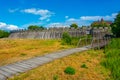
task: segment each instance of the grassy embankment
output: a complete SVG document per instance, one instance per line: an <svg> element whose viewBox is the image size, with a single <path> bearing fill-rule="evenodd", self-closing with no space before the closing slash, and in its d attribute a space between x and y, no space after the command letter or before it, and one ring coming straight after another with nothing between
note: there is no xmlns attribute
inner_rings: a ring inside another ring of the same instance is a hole
<svg viewBox="0 0 120 80"><path fill-rule="evenodd" d="M59 40L41 40L25 39L10 39L12 40L8 39L0 39L0 66L3 65L11 63L22 60L37 56L43 55L48 53L60 50L70 48L74 46L61 45L61 41Z"/></svg>
<svg viewBox="0 0 120 80"><path fill-rule="evenodd" d="M77 53L61 59L56 60L50 63L44 65L32 70L22 74L18 76L16 76L8 80L32 80L30 79L37 80L107 80L120 80L120 66L119 68L120 62L120 39L113 39L109 45L104 49L106 50L101 50L93 51L93 50L82 52L82 55L81 53ZM67 67L69 66L73 67L76 71L75 75L69 75L64 73L65 68ZM67 48L63 46L56 49L58 50L62 48ZM55 42L57 45L60 41L57 42L57 43L53 39L53 43ZM35 55L36 51L34 56L42 55L40 53ZM49 52L45 50L44 52L43 50L43 54L47 52ZM22 57L24 56L24 57L28 55L29 53L26 55L25 56L22 53ZM82 67L80 66L84 65L87 67ZM48 44L45 46L48 46L49 43L45 43ZM102 66L103 65L107 68L105 68ZM21 54L19 53L19 58ZM30 43L33 45L33 42ZM101 66L101 61L102 63L102 65ZM44 43L43 43L44 45L46 44ZM28 46L28 45L26 46L27 48ZM24 48L21 49L25 49L25 47ZM32 51L31 49L30 53ZM103 53L104 51L105 53L105 54ZM34 48L33 51L34 53ZM54 48L53 51L55 50ZM44 42L43 40L42 42ZM22 43L21 45L23 45ZM1 48L3 48L2 46ZM19 50L17 51L19 52ZM31 57L33 57L32 55ZM68 49L68 46L67 47ZM48 51L48 48L47 49Z"/></svg>
<svg viewBox="0 0 120 80"><path fill-rule="evenodd" d="M44 64L44 65L37 68L21 74L21 75L13 77L14 78L8 79L11 80L106 80L106 78L109 78L109 71L107 71L101 64L100 66L100 62L103 60L101 58L105 57L104 56L103 50L96 51L92 50L88 50L90 51L87 51L76 53L66 57L59 59L56 60L47 64ZM67 67L70 66L74 68L76 73L73 75L71 75L64 73L65 68ZM86 66L83 66L84 65Z"/></svg>
<svg viewBox="0 0 120 80"><path fill-rule="evenodd" d="M102 61L102 65L103 65L108 69L111 71L111 76L110 74L111 79L109 80L120 80L120 39L113 39L107 47L106 45L105 52L105 58L103 62Z"/></svg>

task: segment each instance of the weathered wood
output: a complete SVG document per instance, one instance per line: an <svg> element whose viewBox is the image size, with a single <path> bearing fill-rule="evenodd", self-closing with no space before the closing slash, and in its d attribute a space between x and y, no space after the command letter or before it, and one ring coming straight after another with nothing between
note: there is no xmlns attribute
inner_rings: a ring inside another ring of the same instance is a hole
<svg viewBox="0 0 120 80"><path fill-rule="evenodd" d="M30 38L35 39L58 39L62 37L63 32L67 32L73 37L78 37L87 35L89 33L94 36L96 36L96 34L102 34L101 37L102 37L106 34L110 34L110 32L108 32L112 29L108 28L102 28L104 27L96 28L97 27L93 28L87 27L85 28L80 28L76 29L72 28L53 28L46 30L41 30L43 31L39 30L19 30L11 32L10 36L8 37L11 38L19 38L28 39L28 38L32 39Z"/></svg>

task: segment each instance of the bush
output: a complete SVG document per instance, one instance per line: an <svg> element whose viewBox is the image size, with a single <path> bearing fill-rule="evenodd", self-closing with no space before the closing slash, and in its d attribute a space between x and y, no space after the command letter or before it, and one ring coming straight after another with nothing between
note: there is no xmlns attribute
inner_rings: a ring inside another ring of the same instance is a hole
<svg viewBox="0 0 120 80"><path fill-rule="evenodd" d="M74 75L76 71L75 70L75 69L71 67L68 67L63 71L67 74Z"/></svg>
<svg viewBox="0 0 120 80"><path fill-rule="evenodd" d="M79 26L75 23L74 23L70 25L70 28L73 28L77 29L78 27Z"/></svg>
<svg viewBox="0 0 120 80"><path fill-rule="evenodd" d="M88 68L86 64L82 64L81 67L82 68Z"/></svg>
<svg viewBox="0 0 120 80"><path fill-rule="evenodd" d="M28 28L28 30L43 30L46 29L42 26L34 25L30 25Z"/></svg>
<svg viewBox="0 0 120 80"><path fill-rule="evenodd" d="M72 45L77 46L77 45L79 41L80 37L72 37L71 44Z"/></svg>
<svg viewBox="0 0 120 80"><path fill-rule="evenodd" d="M120 12L119 12L116 17L114 21L111 25L112 30L113 34L117 37L120 37Z"/></svg>
<svg viewBox="0 0 120 80"><path fill-rule="evenodd" d="M53 80L58 80L58 75L54 75L53 78Z"/></svg>
<svg viewBox="0 0 120 80"><path fill-rule="evenodd" d="M9 36L10 33L6 31L2 30L0 30L0 38L4 38Z"/></svg>
<svg viewBox="0 0 120 80"><path fill-rule="evenodd" d="M64 32L62 35L62 44L66 44L71 45L71 41L72 41L71 37L68 32Z"/></svg>
<svg viewBox="0 0 120 80"><path fill-rule="evenodd" d="M21 52L20 56L26 56L28 54L22 53Z"/></svg>

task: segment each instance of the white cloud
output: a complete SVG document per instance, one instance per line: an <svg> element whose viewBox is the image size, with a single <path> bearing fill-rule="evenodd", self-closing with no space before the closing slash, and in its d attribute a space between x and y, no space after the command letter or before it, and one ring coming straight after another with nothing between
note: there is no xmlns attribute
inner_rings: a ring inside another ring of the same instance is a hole
<svg viewBox="0 0 120 80"><path fill-rule="evenodd" d="M117 14L118 13L114 13L110 15L100 16L82 16L79 18L69 18L64 22L61 24L66 25L66 24L69 25L73 23L77 23L80 27L81 26L85 25L83 26L88 26L94 21L101 20L102 17L104 20L109 20L113 21Z"/></svg>
<svg viewBox="0 0 120 80"><path fill-rule="evenodd" d="M4 28L7 24L2 22L0 22L0 28Z"/></svg>
<svg viewBox="0 0 120 80"><path fill-rule="evenodd" d="M82 20L98 20L102 18L101 16L83 16L79 18Z"/></svg>
<svg viewBox="0 0 120 80"><path fill-rule="evenodd" d="M66 19L70 18L68 17L70 16L65 16Z"/></svg>
<svg viewBox="0 0 120 80"><path fill-rule="evenodd" d="M19 29L18 26L9 24L3 23L5 22L0 22L0 29L5 30L15 30Z"/></svg>
<svg viewBox="0 0 120 80"><path fill-rule="evenodd" d="M116 17L118 13L113 13L112 16L113 18L117 18Z"/></svg>
<svg viewBox="0 0 120 80"><path fill-rule="evenodd" d="M72 18L67 19L66 21L62 22L57 22L48 24L46 27L71 27L69 26L73 23L75 23L79 25L79 27L84 25L85 26L91 25L90 24L90 22L83 20Z"/></svg>
<svg viewBox="0 0 120 80"><path fill-rule="evenodd" d="M29 14L39 15L41 17L38 19L43 20L49 19L53 14L54 16L54 13L48 10L42 9L31 8L29 9L28 9L20 10L25 13L31 13Z"/></svg>
<svg viewBox="0 0 120 80"><path fill-rule="evenodd" d="M70 24L75 23L79 25L80 26L84 26L82 25L86 26L90 25L90 22L84 20L72 18L70 18L66 20L65 24L72 25Z"/></svg>
<svg viewBox="0 0 120 80"><path fill-rule="evenodd" d="M49 19L45 20L48 22L51 20Z"/></svg>
<svg viewBox="0 0 120 80"><path fill-rule="evenodd" d="M62 23L55 22L57 23L51 23L46 26L49 27L58 27L58 24L60 28L61 24Z"/></svg>
<svg viewBox="0 0 120 80"><path fill-rule="evenodd" d="M42 16L38 19L42 20L49 19L49 17L52 17L49 15L46 15Z"/></svg>
<svg viewBox="0 0 120 80"><path fill-rule="evenodd" d="M27 29L29 27L27 26L34 25L43 25L43 23L41 22L33 22L25 24L21 26L19 26L23 29Z"/></svg>
<svg viewBox="0 0 120 80"><path fill-rule="evenodd" d="M18 8L14 9L9 9L8 11L11 13L13 13L19 10Z"/></svg>
<svg viewBox="0 0 120 80"><path fill-rule="evenodd" d="M64 23L56 22L55 23L51 23L45 26L49 28L50 27L68 27L70 26Z"/></svg>
<svg viewBox="0 0 120 80"><path fill-rule="evenodd" d="M116 17L117 13L112 13L114 14L103 16L81 16L80 19L83 20L89 20L93 21L100 20L102 18L105 20L112 20Z"/></svg>
<svg viewBox="0 0 120 80"><path fill-rule="evenodd" d="M75 21L78 20L74 18L70 18L66 21Z"/></svg>
<svg viewBox="0 0 120 80"><path fill-rule="evenodd" d="M18 28L18 26L14 25L8 25L7 29L10 30L17 30Z"/></svg>

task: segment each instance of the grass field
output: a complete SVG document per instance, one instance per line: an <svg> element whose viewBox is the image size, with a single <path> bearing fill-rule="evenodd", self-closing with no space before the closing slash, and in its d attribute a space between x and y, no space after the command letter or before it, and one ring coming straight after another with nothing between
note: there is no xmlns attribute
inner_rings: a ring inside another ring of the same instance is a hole
<svg viewBox="0 0 120 80"><path fill-rule="evenodd" d="M109 78L109 73L110 75L109 71L107 71L101 64L100 66L100 62L103 60L101 58L105 57L104 56L103 50L96 51L90 50L91 51L79 52L81 53L76 53L72 55L59 59L52 62L39 67L35 69L29 71L18 76L16 76L8 80L107 80L105 79ZM73 75L65 74L64 71L66 67L67 67L69 66L73 67L76 71L77 72ZM82 66L83 64L87 66L86 67Z"/></svg>
<svg viewBox="0 0 120 80"><path fill-rule="evenodd" d="M111 71L111 76L110 74L111 79L109 80L120 80L120 39L113 39L108 46L106 46L104 53L105 51L105 58L102 63L102 65L103 65L108 69Z"/></svg>
<svg viewBox="0 0 120 80"><path fill-rule="evenodd" d="M37 56L43 55L48 53L64 49L70 48L73 46L69 46L61 45L61 41L59 40L39 40L35 39L37 40L29 39L10 39L12 40L6 39L0 39L0 66L3 65L11 63L22 60Z"/></svg>

